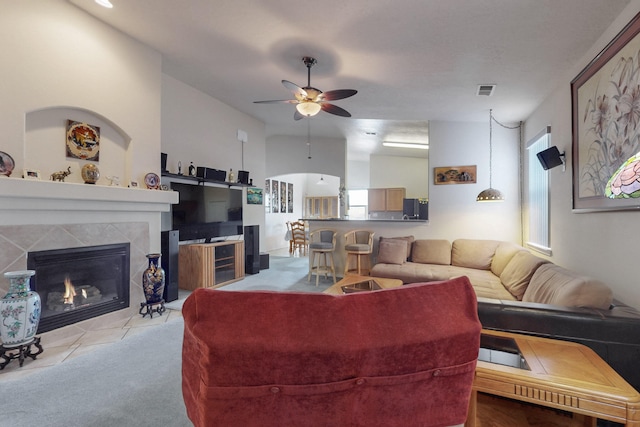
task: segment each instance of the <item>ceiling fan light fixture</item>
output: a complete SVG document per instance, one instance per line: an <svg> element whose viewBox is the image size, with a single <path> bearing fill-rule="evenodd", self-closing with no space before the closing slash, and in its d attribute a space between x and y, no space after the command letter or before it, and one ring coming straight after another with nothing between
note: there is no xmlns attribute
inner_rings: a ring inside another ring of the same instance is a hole
<svg viewBox="0 0 640 427"><path fill-rule="evenodd" d="M309 117L314 116L320 112L321 106L317 103L310 101L305 101L297 104L296 107L297 111L304 116Z"/></svg>
<svg viewBox="0 0 640 427"><path fill-rule="evenodd" d="M426 149L429 149L429 144L419 143L397 142L386 141L383 141L383 146L389 147L400 148Z"/></svg>

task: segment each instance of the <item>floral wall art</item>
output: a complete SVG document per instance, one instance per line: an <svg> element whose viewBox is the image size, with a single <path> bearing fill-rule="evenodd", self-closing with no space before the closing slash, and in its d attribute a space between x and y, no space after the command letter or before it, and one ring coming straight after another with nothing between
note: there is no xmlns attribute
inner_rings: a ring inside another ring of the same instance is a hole
<svg viewBox="0 0 640 427"><path fill-rule="evenodd" d="M626 28L571 82L573 134L572 152L573 156L573 208L577 211L630 209L640 207L640 154L640 105L640 19L638 14Z"/></svg>

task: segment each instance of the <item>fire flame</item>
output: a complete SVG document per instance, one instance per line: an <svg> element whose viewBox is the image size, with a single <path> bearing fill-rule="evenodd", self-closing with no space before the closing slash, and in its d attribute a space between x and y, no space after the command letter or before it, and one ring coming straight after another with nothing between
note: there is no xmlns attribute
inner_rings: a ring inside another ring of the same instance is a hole
<svg viewBox="0 0 640 427"><path fill-rule="evenodd" d="M66 275L64 282L65 287L65 291L63 297L65 305L66 304L73 304L74 302L74 298L76 295L75 287L73 285L69 277L67 276Z"/></svg>

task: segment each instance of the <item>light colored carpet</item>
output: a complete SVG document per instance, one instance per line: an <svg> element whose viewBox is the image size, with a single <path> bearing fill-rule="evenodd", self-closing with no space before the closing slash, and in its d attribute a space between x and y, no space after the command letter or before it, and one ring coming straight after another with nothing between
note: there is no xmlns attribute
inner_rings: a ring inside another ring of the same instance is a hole
<svg viewBox="0 0 640 427"><path fill-rule="evenodd" d="M259 274L251 275L246 275L243 280L227 285L218 289L225 290L265 290L295 292L322 292L333 284L333 278L321 276L319 282L318 286L315 286L315 275L311 277L311 281L307 281L309 261L307 257L286 257L270 256L270 268L265 270L261 270Z"/></svg>
<svg viewBox="0 0 640 427"><path fill-rule="evenodd" d="M181 389L181 349L184 323L181 318L150 329L102 349L70 360L52 367L15 380L3 381L0 385L0 425L4 426L99 427L130 426L151 427L164 426L179 427L192 425L186 416ZM319 286L315 287L315 277L307 281L308 258L270 257L270 268L255 275L249 275L243 280L221 288L228 291L255 290L321 292L333 283L332 279L321 278ZM176 301L167 305L173 309L180 309L182 301Z"/></svg>
<svg viewBox="0 0 640 427"><path fill-rule="evenodd" d="M183 319L177 319L117 342L103 349L80 356L52 367L15 380L3 381L0 386L2 397L0 404L0 425L4 426L99 427L130 426L192 426L186 415L181 392L181 351L183 328Z"/></svg>

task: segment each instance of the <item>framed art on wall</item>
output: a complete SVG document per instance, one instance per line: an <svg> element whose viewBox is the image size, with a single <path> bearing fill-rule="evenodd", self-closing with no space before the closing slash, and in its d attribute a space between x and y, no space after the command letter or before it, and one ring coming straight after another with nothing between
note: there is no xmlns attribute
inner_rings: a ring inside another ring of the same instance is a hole
<svg viewBox="0 0 640 427"><path fill-rule="evenodd" d="M451 184L465 184L476 183L477 176L476 169L476 165L469 166L457 166L435 167L434 170L434 185Z"/></svg>
<svg viewBox="0 0 640 427"><path fill-rule="evenodd" d="M279 205L279 181L277 180L271 180L271 192L272 196L271 198L272 212L275 213L279 213L280 210Z"/></svg>
<svg viewBox="0 0 640 427"><path fill-rule="evenodd" d="M289 213L293 213L293 183L288 183L287 200L287 212Z"/></svg>
<svg viewBox="0 0 640 427"><path fill-rule="evenodd" d="M637 106L640 95L640 24L639 13L571 83L572 109L573 211L577 212L634 209L640 208L640 171L640 155L640 112Z"/></svg>
<svg viewBox="0 0 640 427"><path fill-rule="evenodd" d="M269 179L266 179L265 182L264 198L265 210L266 213L271 213L271 183Z"/></svg>
<svg viewBox="0 0 640 427"><path fill-rule="evenodd" d="M251 204L260 205L263 203L263 190L260 188L248 188L247 191L247 204Z"/></svg>
<svg viewBox="0 0 640 427"><path fill-rule="evenodd" d="M282 213L286 213L287 211L287 183L285 182L280 182L280 212Z"/></svg>

